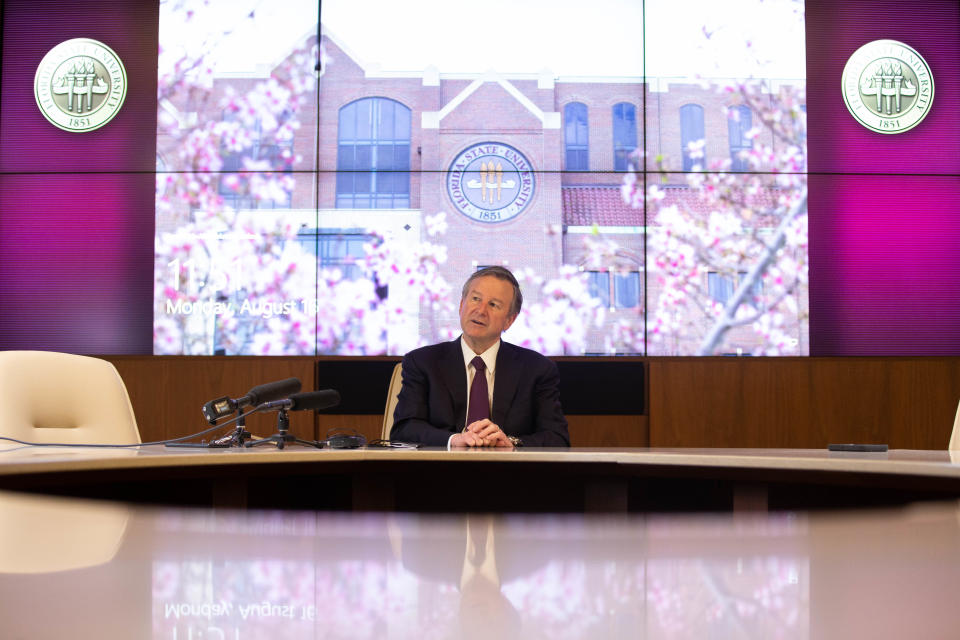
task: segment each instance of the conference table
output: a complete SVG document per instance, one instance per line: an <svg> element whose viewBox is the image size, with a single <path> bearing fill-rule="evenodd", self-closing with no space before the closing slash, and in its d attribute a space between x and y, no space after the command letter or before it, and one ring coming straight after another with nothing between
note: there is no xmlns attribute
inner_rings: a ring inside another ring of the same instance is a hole
<svg viewBox="0 0 960 640"><path fill-rule="evenodd" d="M183 640L360 638L428 640L434 638L666 639L679 638L951 638L960 633L960 504L957 500L881 509L672 514L441 514L201 508L147 505L0 491L0 637L37 640L69 638Z"/></svg>
<svg viewBox="0 0 960 640"><path fill-rule="evenodd" d="M0 446L0 638L141 638L178 640L276 638L747 638L956 638L960 624L960 459L948 451L831 452L826 450L606 449L429 450L283 448L183 449L152 445L128 449Z"/></svg>
<svg viewBox="0 0 960 640"><path fill-rule="evenodd" d="M902 450L879 452L842 452L808 449L539 449L337 449L300 446L208 449L152 445L123 449L32 447L4 443L0 448L0 488L139 503L189 506L350 511L573 513L634 513L813 509L900 505L923 501L960 498L960 456L957 452Z"/></svg>

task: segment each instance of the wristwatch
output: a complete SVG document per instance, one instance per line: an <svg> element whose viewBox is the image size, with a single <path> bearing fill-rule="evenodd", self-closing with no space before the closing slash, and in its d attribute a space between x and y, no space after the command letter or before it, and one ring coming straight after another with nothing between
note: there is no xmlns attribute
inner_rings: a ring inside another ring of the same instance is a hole
<svg viewBox="0 0 960 640"><path fill-rule="evenodd" d="M508 439L512 444L515 448L521 447L522 445L522 441L519 437L511 436L507 436Z"/></svg>

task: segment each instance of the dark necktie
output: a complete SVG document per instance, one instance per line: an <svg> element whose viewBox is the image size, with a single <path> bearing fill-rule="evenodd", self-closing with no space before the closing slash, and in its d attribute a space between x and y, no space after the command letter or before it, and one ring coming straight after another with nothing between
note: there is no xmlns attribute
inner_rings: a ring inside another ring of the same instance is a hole
<svg viewBox="0 0 960 640"><path fill-rule="evenodd" d="M487 381L485 373L485 364L483 360L480 356L476 356L470 363L475 367L475 372L471 386L469 400L469 408L468 412L467 425L471 424L476 421L489 417L489 399Z"/></svg>

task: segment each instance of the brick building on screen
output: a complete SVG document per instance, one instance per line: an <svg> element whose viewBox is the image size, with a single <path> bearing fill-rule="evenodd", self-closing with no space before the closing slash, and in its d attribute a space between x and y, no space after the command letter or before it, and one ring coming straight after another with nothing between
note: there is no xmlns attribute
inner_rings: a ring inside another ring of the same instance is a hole
<svg viewBox="0 0 960 640"><path fill-rule="evenodd" d="M449 253L441 275L456 288L476 266L499 264L553 278L562 265L572 265L588 273L591 294L606 308L604 324L589 331L586 353L609 353L608 328L621 318L643 325L646 309L658 296L655 274L645 272L645 234L649 224L644 208L627 205L620 191L627 171L641 156L635 150L643 148L651 179L663 180L670 197L696 209L695 195L685 186L684 173L711 159L730 158L732 171L744 170L739 152L753 145L777 145L768 127L752 140L746 134L755 124L749 110L739 105L735 96L685 78L564 78L545 71L535 74L442 74L431 68L413 74L366 69L337 38L324 34L325 67L319 79L317 104L302 111L294 149L306 161L315 156L313 171L293 172L296 184L287 206L304 212L320 243L331 247L318 252L322 266L344 264L361 255L370 228L414 244L428 239L423 219L444 211L448 228L440 240ZM613 241L620 248L599 264L589 262L585 242L589 237ZM690 154L690 142L704 140L703 159ZM235 77L215 80L217 85L250 82ZM705 281L719 295L729 295L730 286L717 288ZM456 326L456 318L441 318L439 324ZM257 208L255 202L236 203L237 208ZM539 292L526 291L527 299L536 303ZM306 125L317 121L317 132ZM740 108L737 119L728 115Z"/></svg>

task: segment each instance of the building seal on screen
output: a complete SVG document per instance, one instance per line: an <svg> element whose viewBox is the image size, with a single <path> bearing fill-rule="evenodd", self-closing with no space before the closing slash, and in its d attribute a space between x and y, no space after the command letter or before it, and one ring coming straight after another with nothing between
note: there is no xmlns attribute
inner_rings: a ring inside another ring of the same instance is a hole
<svg viewBox="0 0 960 640"><path fill-rule="evenodd" d="M67 131L78 132L92 131L106 125L119 111L125 99L127 88L127 77L125 68L117 54L108 46L98 41L84 38L66 40L56 46L45 55L37 69L34 82L35 99L41 112L53 125Z"/></svg>
<svg viewBox="0 0 960 640"><path fill-rule="evenodd" d="M529 206L535 193L534 174L530 163L522 153L508 145L495 142L483 142L469 146L458 154L451 164L446 177L448 195L455 208L470 219L485 223L499 223L515 218Z"/></svg>
<svg viewBox="0 0 960 640"><path fill-rule="evenodd" d="M842 77L843 99L849 111L860 124L873 131L886 134L902 133L918 125L930 111L934 94L934 80L929 66L920 54L908 45L892 40L877 40L861 46L847 61Z"/></svg>

